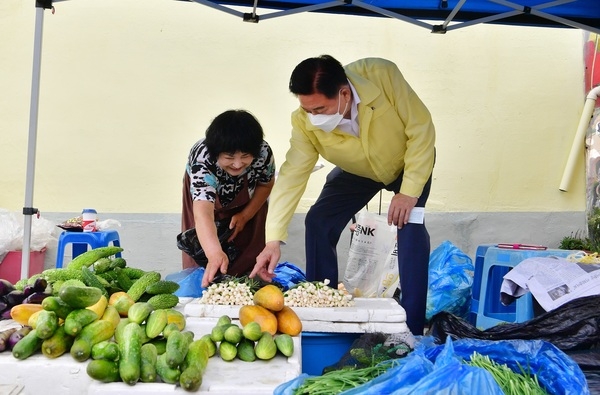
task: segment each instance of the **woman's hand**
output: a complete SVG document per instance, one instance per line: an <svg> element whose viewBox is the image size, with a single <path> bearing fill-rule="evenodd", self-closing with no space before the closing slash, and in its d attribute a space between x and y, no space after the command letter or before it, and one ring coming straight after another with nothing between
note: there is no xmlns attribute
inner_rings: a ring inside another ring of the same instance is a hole
<svg viewBox="0 0 600 395"><path fill-rule="evenodd" d="M244 228L249 219L242 210L242 212L236 214L232 216L229 226L229 228L234 230L232 234L228 239L228 242L232 242L235 238Z"/></svg>
<svg viewBox="0 0 600 395"><path fill-rule="evenodd" d="M207 255L208 261L202 280L201 286L204 288L208 287L209 285L214 279L216 275L219 270L222 274L226 274L229 263L229 260L226 254L222 251L218 251L212 256Z"/></svg>
<svg viewBox="0 0 600 395"><path fill-rule="evenodd" d="M280 241L271 241L266 243L265 247L261 253L257 256L255 265L249 277L253 278L257 275L263 280L270 283L275 276L274 270L277 265L281 255L280 246Z"/></svg>

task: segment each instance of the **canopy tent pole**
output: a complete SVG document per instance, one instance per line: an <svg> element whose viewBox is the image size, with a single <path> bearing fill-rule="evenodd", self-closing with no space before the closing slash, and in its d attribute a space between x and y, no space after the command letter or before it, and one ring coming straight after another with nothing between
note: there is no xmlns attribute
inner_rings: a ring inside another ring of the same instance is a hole
<svg viewBox="0 0 600 395"><path fill-rule="evenodd" d="M27 161L25 199L23 210L24 222L23 240L21 270L21 278L28 278L29 272L32 219L32 215L39 215L38 209L33 207L33 195L35 172L37 133L38 116L39 106L39 93L41 62L41 55L43 32L44 8L52 8L52 0L36 0L36 19L34 37L34 47L30 110Z"/></svg>
<svg viewBox="0 0 600 395"><path fill-rule="evenodd" d="M560 191L566 192L568 188L574 169L577 158L581 154L587 130L594 111L596 101L600 95L600 86L597 86L589 91L584 106L578 127L575 136L559 188Z"/></svg>

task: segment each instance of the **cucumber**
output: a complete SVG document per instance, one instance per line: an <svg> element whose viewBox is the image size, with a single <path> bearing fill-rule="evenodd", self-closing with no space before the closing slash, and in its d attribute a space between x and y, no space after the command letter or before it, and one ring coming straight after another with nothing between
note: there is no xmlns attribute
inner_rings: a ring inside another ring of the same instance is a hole
<svg viewBox="0 0 600 395"><path fill-rule="evenodd" d="M165 355L166 361L169 367L174 369L179 367L184 360L188 349L189 343L189 337L179 331L174 331L170 333L167 339Z"/></svg>
<svg viewBox="0 0 600 395"><path fill-rule="evenodd" d="M120 379L118 363L114 361L100 359L96 360L93 360L88 363L86 370L88 376L96 380L106 383L114 382L118 382Z"/></svg>
<svg viewBox="0 0 600 395"><path fill-rule="evenodd" d="M65 319L69 313L74 309L57 296L49 296L44 299L41 304L44 309L50 311L54 311L59 318Z"/></svg>
<svg viewBox="0 0 600 395"><path fill-rule="evenodd" d="M148 300L147 303L151 305L155 309L167 309L175 307L179 302L179 298L177 295L164 293L166 294L160 294L151 296Z"/></svg>
<svg viewBox="0 0 600 395"><path fill-rule="evenodd" d="M85 308L73 310L65 319L64 324L64 329L66 333L72 336L75 336L80 333L83 328L87 325L95 321L99 318L95 311Z"/></svg>
<svg viewBox="0 0 600 395"><path fill-rule="evenodd" d="M84 266L82 269L83 281L86 285L86 286L98 288L108 300L109 296L104 284L103 285L103 281L108 284L107 280L102 279L102 281L92 272L89 268Z"/></svg>
<svg viewBox="0 0 600 395"><path fill-rule="evenodd" d="M179 369L175 368L171 368L166 361L166 353L157 356L156 369L157 374L163 382L170 384L177 384L179 381L181 373Z"/></svg>
<svg viewBox="0 0 600 395"><path fill-rule="evenodd" d="M38 337L43 340L50 338L55 332L58 328L58 318L55 312L45 310L41 310L37 318L36 323L36 332Z"/></svg>
<svg viewBox="0 0 600 395"><path fill-rule="evenodd" d="M145 273L138 279L132 285L127 292L136 303L145 292L146 288L152 284L161 280L161 274L157 272L151 271Z"/></svg>
<svg viewBox="0 0 600 395"><path fill-rule="evenodd" d="M60 299L62 300L74 309L81 309L96 304L102 295L102 291L98 288L86 286L85 287L73 286L63 286L60 291L59 294Z"/></svg>
<svg viewBox="0 0 600 395"><path fill-rule="evenodd" d="M41 350L44 355L49 358L53 359L58 357L64 354L69 351L74 341L74 337L67 334L64 329L64 325L57 327L57 329L50 338L44 340L41 346Z"/></svg>
<svg viewBox="0 0 600 395"><path fill-rule="evenodd" d="M92 346L91 353L91 358L94 360L102 359L112 361L118 361L120 354L118 344L110 340L104 340Z"/></svg>
<svg viewBox="0 0 600 395"><path fill-rule="evenodd" d="M111 260L110 269L113 270L116 268L125 268L126 266L126 261L124 258L120 257L116 257Z"/></svg>
<svg viewBox="0 0 600 395"><path fill-rule="evenodd" d="M12 353L13 356L18 359L23 360L29 357L41 349L42 344L44 340L38 337L36 329L32 329L30 332L21 339L13 346Z"/></svg>
<svg viewBox="0 0 600 395"><path fill-rule="evenodd" d="M76 338L70 350L70 353L76 361L82 362L88 359L91 355L91 350L94 345L102 341L110 339L115 334L115 328L112 322L103 320L97 320L84 327Z"/></svg>
<svg viewBox="0 0 600 395"><path fill-rule="evenodd" d="M119 344L120 357L119 364L119 374L123 382L133 385L139 381L141 373L141 347L140 332L141 330L140 325L134 322L129 322L123 330L121 342Z"/></svg>
<svg viewBox="0 0 600 395"><path fill-rule="evenodd" d="M67 269L72 270L81 270L82 267L88 267L101 258L109 257L123 251L123 248L115 246L107 246L93 249L81 254L76 257L68 264Z"/></svg>
<svg viewBox="0 0 600 395"><path fill-rule="evenodd" d="M141 357L140 376L140 380L147 383L150 382L155 382L157 378L156 367L156 363L158 355L157 350L154 344L150 343L147 343L141 346Z"/></svg>
<svg viewBox="0 0 600 395"><path fill-rule="evenodd" d="M152 295L165 294L171 294L175 292L180 288L179 284L173 281L167 280L161 280L150 285L146 288L145 292Z"/></svg>
<svg viewBox="0 0 600 395"><path fill-rule="evenodd" d="M159 337L159 338L152 339L149 343L153 344L156 348L157 352L158 355L163 354L166 352L166 345L167 339L163 337Z"/></svg>
<svg viewBox="0 0 600 395"><path fill-rule="evenodd" d="M93 263L94 273L99 274L103 273L111 269L111 266L112 260L108 258L100 258L100 259Z"/></svg>
<svg viewBox="0 0 600 395"><path fill-rule="evenodd" d="M179 379L180 385L184 390L193 392L198 391L202 382L202 378L208 362L209 356L208 346L204 340L196 340L191 343L185 358L185 362L186 368L182 372Z"/></svg>
<svg viewBox="0 0 600 395"><path fill-rule="evenodd" d="M146 333L147 337L151 339L155 338L160 335L167 324L168 321L167 312L165 309L159 309L151 312L147 320L146 325Z"/></svg>
<svg viewBox="0 0 600 395"><path fill-rule="evenodd" d="M140 324L145 321L150 314L153 310L152 306L145 302L135 302L129 309L127 314L130 321L135 323Z"/></svg>
<svg viewBox="0 0 600 395"><path fill-rule="evenodd" d="M129 290L133 284L133 282L127 275L125 271L121 268L117 267L113 271L117 285L125 292Z"/></svg>

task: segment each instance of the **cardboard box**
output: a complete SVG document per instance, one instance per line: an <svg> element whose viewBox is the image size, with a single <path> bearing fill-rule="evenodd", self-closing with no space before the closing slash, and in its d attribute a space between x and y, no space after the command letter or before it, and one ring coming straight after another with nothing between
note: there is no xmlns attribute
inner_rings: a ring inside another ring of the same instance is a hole
<svg viewBox="0 0 600 395"><path fill-rule="evenodd" d="M9 251L0 264L0 278L7 280L14 284L21 279L22 251ZM46 249L46 247L40 251L31 251L30 255L29 269L28 278L35 274L41 273L44 269L44 264Z"/></svg>

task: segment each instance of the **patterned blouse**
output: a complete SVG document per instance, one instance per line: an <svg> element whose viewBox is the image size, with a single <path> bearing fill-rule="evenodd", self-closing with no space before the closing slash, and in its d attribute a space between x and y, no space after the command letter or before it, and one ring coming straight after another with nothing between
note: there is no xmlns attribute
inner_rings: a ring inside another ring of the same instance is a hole
<svg viewBox="0 0 600 395"><path fill-rule="evenodd" d="M215 202L217 194L222 205L227 206L243 188L245 175L248 179L249 194L251 198L258 183L265 184L271 181L275 174L275 166L273 153L267 142L263 140L259 156L254 158L250 166L240 176L232 176L217 165L216 159L210 158L203 138L191 148L186 168L191 180L190 192L193 200Z"/></svg>

